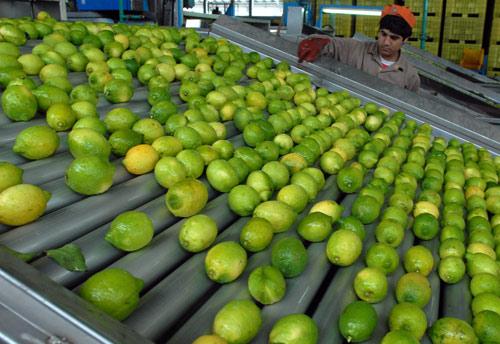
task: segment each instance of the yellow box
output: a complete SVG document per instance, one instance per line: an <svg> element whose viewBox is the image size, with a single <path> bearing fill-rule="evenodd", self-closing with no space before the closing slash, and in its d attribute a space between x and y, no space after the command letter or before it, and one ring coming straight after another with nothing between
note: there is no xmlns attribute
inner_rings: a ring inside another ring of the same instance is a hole
<svg viewBox="0 0 500 344"><path fill-rule="evenodd" d="M488 68L487 75L490 77L500 77L500 68L498 68L492 69Z"/></svg>
<svg viewBox="0 0 500 344"><path fill-rule="evenodd" d="M427 18L427 22L426 33L427 38L435 41L439 41L441 30L441 16L433 16ZM417 23L415 27L412 31L412 37L414 38L421 39L422 17L417 15Z"/></svg>
<svg viewBox="0 0 500 344"><path fill-rule="evenodd" d="M500 45L492 45L489 47L488 58L488 68L493 68L500 69Z"/></svg>
<svg viewBox="0 0 500 344"><path fill-rule="evenodd" d="M481 49L482 45L480 44L453 43L443 43L441 57L460 65L460 61L463 55L464 48L473 49Z"/></svg>
<svg viewBox="0 0 500 344"><path fill-rule="evenodd" d="M341 37L352 37L352 15L338 15L323 13L322 22L323 28L335 28L335 35ZM316 17L319 18L321 5L342 5L344 6L353 5L353 0L317 0L316 5Z"/></svg>
<svg viewBox="0 0 500 344"><path fill-rule="evenodd" d="M483 39L485 19L485 17L446 17L445 19L443 37L444 41L454 40L463 41L475 41L466 43L481 43Z"/></svg>
<svg viewBox="0 0 500 344"><path fill-rule="evenodd" d="M490 45L500 45L500 17L498 18L494 18L493 22L492 27L490 38Z"/></svg>
<svg viewBox="0 0 500 344"><path fill-rule="evenodd" d="M429 1L428 2L428 15L433 14L437 17L441 17L442 12L443 8L443 0L431 0ZM423 13L424 0L406 0L405 2L405 6L409 7L415 15L422 15Z"/></svg>
<svg viewBox="0 0 500 344"><path fill-rule="evenodd" d="M355 26L356 32L361 33L371 38L375 38L377 37L380 25L380 18L371 16L363 17L358 16L356 19L356 24Z"/></svg>
<svg viewBox="0 0 500 344"><path fill-rule="evenodd" d="M425 52L426 51L436 56L438 56L439 48L439 42L426 42L425 48ZM409 43L410 45L420 49L420 40L415 40L417 41L409 41Z"/></svg>
<svg viewBox="0 0 500 344"><path fill-rule="evenodd" d="M487 4L487 0L447 0L446 7L446 16L465 15L470 15L485 16Z"/></svg>

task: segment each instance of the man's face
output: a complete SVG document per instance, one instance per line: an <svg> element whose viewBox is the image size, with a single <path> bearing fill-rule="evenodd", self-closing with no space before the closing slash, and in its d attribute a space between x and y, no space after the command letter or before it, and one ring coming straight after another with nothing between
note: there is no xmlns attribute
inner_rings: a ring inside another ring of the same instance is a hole
<svg viewBox="0 0 500 344"><path fill-rule="evenodd" d="M396 60L399 56L399 52L402 46L405 41L402 36L393 33L387 29L381 29L378 34L377 42L379 50L380 55L385 59L392 60Z"/></svg>

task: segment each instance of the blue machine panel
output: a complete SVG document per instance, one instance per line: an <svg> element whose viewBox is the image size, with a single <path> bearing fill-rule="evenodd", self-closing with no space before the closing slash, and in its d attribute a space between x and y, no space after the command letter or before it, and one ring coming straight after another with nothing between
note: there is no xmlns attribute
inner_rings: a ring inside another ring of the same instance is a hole
<svg viewBox="0 0 500 344"><path fill-rule="evenodd" d="M119 11L119 0L76 0L77 9L80 11L93 11L110 10L114 10ZM131 10L131 2L128 0L123 0L124 10Z"/></svg>

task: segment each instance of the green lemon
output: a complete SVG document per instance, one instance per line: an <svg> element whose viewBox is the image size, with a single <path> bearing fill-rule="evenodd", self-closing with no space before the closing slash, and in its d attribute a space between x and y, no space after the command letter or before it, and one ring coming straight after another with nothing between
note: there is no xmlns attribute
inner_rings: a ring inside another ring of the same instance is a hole
<svg viewBox="0 0 500 344"><path fill-rule="evenodd" d="M465 264L461 258L452 256L440 259L438 270L438 274L442 281L446 283L451 284L458 283L464 277L466 270Z"/></svg>
<svg viewBox="0 0 500 344"><path fill-rule="evenodd" d="M285 296L286 286L286 282L281 272L275 267L268 265L258 267L251 272L248 278L248 289L253 298L261 304L268 305L278 302Z"/></svg>
<svg viewBox="0 0 500 344"><path fill-rule="evenodd" d="M498 296L500 296L500 281L495 275L487 273L481 273L473 276L470 282L470 289L471 293L474 297L482 293L494 293Z"/></svg>
<svg viewBox="0 0 500 344"><path fill-rule="evenodd" d="M387 244L395 248L399 246L404 239L405 231L404 227L399 223L392 220L381 220L375 230L375 235L378 242Z"/></svg>
<svg viewBox="0 0 500 344"><path fill-rule="evenodd" d="M427 318L425 312L421 308L416 305L411 303L404 302L395 305L392 309L389 316L389 327L391 331L403 330L410 334L414 337L419 340L423 337L427 329Z"/></svg>
<svg viewBox="0 0 500 344"><path fill-rule="evenodd" d="M232 190L235 186L239 184L239 180L236 173L234 169L231 165L227 160L218 159L213 161L207 166L206 173L207 178L211 186L215 189L221 192L228 192Z"/></svg>
<svg viewBox="0 0 500 344"><path fill-rule="evenodd" d="M326 239L330 234L332 230L331 217L323 213L319 212L312 212L304 217L300 222L297 229L298 234L304 239L308 241L315 242L320 242Z"/></svg>
<svg viewBox="0 0 500 344"><path fill-rule="evenodd" d="M234 147L231 141L225 140L218 140L212 144L212 146L219 154L221 158L226 160L231 158L233 155L234 151Z"/></svg>
<svg viewBox="0 0 500 344"><path fill-rule="evenodd" d="M267 201L272 195L274 190L272 181L270 177L263 171L257 170L258 171L253 171L248 175L246 183L249 187L250 186L258 192L260 197L262 201Z"/></svg>
<svg viewBox="0 0 500 344"><path fill-rule="evenodd" d="M341 229L334 232L330 237L327 243L326 252L328 258L333 264L341 266L348 266L354 263L360 255L362 250L362 242L358 235L351 231L345 229Z"/></svg>
<svg viewBox="0 0 500 344"><path fill-rule="evenodd" d="M8 162L4 161L0 161L0 193L9 187L19 184L23 183L23 176L24 170Z"/></svg>
<svg viewBox="0 0 500 344"><path fill-rule="evenodd" d="M383 243L374 243L368 250L366 254L365 261L368 267L378 268L382 270L385 274L390 274L395 271L399 264L399 255L396 249L387 244Z"/></svg>
<svg viewBox="0 0 500 344"><path fill-rule="evenodd" d="M376 312L372 305L363 301L354 301L345 307L339 318L338 324L341 335L349 342L362 342L370 338L378 322L378 317Z"/></svg>
<svg viewBox="0 0 500 344"><path fill-rule="evenodd" d="M309 196L309 200L313 200L316 196L319 190L319 185L316 181L314 177L304 171L298 171L293 174L290 181L291 184L302 186Z"/></svg>
<svg viewBox="0 0 500 344"><path fill-rule="evenodd" d="M153 141L152 146L162 157L169 156L173 157L183 150L182 144L180 140L172 136L161 136Z"/></svg>
<svg viewBox="0 0 500 344"><path fill-rule="evenodd" d="M210 279L218 283L228 283L234 281L241 275L247 264L247 255L245 249L237 243L233 241L225 241L213 246L208 252L205 258L205 271Z"/></svg>
<svg viewBox="0 0 500 344"><path fill-rule="evenodd" d="M338 173L336 181L339 188L342 192L347 193L354 193L361 188L363 181L363 177L364 177L362 168L356 166L356 165L352 164L351 166L343 168Z"/></svg>
<svg viewBox="0 0 500 344"><path fill-rule="evenodd" d="M432 342L436 344L456 343L467 344L478 344L479 341L471 325L468 323L460 319L449 317L439 318L436 322L435 321L429 331L429 336Z"/></svg>
<svg viewBox="0 0 500 344"><path fill-rule="evenodd" d="M20 226L36 220L45 212L46 206L51 196L49 192L43 190L37 186L29 184L17 184L4 189L0 194L0 223L11 226Z"/></svg>
<svg viewBox="0 0 500 344"><path fill-rule="evenodd" d="M366 235L365 227L361 221L355 217L351 215L350 215L346 217L341 217L334 223L338 224L336 229L342 229L349 230L353 232L358 235L361 240L363 241ZM340 212L339 217L341 214Z"/></svg>
<svg viewBox="0 0 500 344"><path fill-rule="evenodd" d="M150 118L144 118L140 119L133 124L132 129L133 130L143 135L144 142L148 144L153 144L154 140L162 136L164 136L165 132L163 127L160 122Z"/></svg>
<svg viewBox="0 0 500 344"><path fill-rule="evenodd" d="M75 114L78 120L87 117L99 118L98 117L96 105L88 101L76 101L71 104L71 108Z"/></svg>
<svg viewBox="0 0 500 344"><path fill-rule="evenodd" d="M407 272L418 272L427 277L431 272L434 266L434 261L433 256L430 250L424 246L420 245L416 245L408 249L405 254L403 260L404 267Z"/></svg>
<svg viewBox="0 0 500 344"><path fill-rule="evenodd" d="M430 300L431 296L431 287L429 282L427 278L421 274L417 272L411 272L402 276L398 281L396 287L396 298L399 303L408 302L416 305L421 308L425 307Z"/></svg>
<svg viewBox="0 0 500 344"><path fill-rule="evenodd" d="M261 168L263 164L263 161L259 154L253 149L249 147L240 147L236 149L234 153L234 157L242 159L246 164L249 167L250 171L254 171Z"/></svg>
<svg viewBox="0 0 500 344"><path fill-rule="evenodd" d="M68 104L57 103L50 106L47 111L46 116L46 120L48 125L52 128L57 131L64 131L68 130L72 128L77 119L76 115L72 109Z"/></svg>
<svg viewBox="0 0 500 344"><path fill-rule="evenodd" d="M447 239L455 239L464 242L465 238L465 235L463 230L458 227L454 226L444 226L441 231L440 240L443 244Z"/></svg>
<svg viewBox="0 0 500 344"><path fill-rule="evenodd" d="M109 102L114 103L124 103L130 101L134 93L134 89L131 87L130 83L124 80L118 79L113 79L109 81L104 85L104 96Z"/></svg>
<svg viewBox="0 0 500 344"><path fill-rule="evenodd" d="M274 235L274 231L272 225L267 220L260 218L256 217L252 217L244 226L241 231L240 236L240 243L247 251L252 252L256 252L261 251L267 247L271 242Z"/></svg>
<svg viewBox="0 0 500 344"><path fill-rule="evenodd" d="M302 212L308 203L309 197L307 193L302 186L294 184L290 184L283 187L278 193L276 197L277 200L288 205L297 213Z"/></svg>
<svg viewBox="0 0 500 344"><path fill-rule="evenodd" d="M473 316L475 316L481 312L487 310L492 311L499 315L500 315L500 297L493 293L489 293L485 292L485 293L480 294L473 298L471 305Z"/></svg>
<svg viewBox="0 0 500 344"><path fill-rule="evenodd" d="M217 223L210 217L203 214L198 214L187 219L183 224L179 233L179 244L186 250L193 253L200 252L209 247L214 242L218 232Z"/></svg>
<svg viewBox="0 0 500 344"><path fill-rule="evenodd" d="M283 164L277 161L271 161L262 166L262 171L266 173L270 177L273 184L275 190L279 190L287 185L290 177L287 167Z"/></svg>
<svg viewBox="0 0 500 344"><path fill-rule="evenodd" d="M208 191L205 185L201 182L195 179L187 178L172 185L167 192L165 199L167 208L174 216L181 217L189 217L196 214L204 208L208 200Z"/></svg>
<svg viewBox="0 0 500 344"><path fill-rule="evenodd" d="M94 195L106 192L113 185L113 178L115 171L115 166L109 162L97 156L85 156L73 160L66 170L66 184L75 192L86 195Z"/></svg>
<svg viewBox="0 0 500 344"><path fill-rule="evenodd" d="M282 202L274 200L270 200L272 201L267 201L260 204L254 209L253 216L263 218L269 221L272 225L275 233L278 233L286 231L291 227L295 220L297 215L293 210L293 209L286 204Z"/></svg>
<svg viewBox="0 0 500 344"><path fill-rule="evenodd" d="M367 196L358 196L352 206L352 215L359 219L363 224L368 224L374 222L378 217L380 213L380 209L381 207L373 197Z"/></svg>
<svg viewBox="0 0 500 344"><path fill-rule="evenodd" d="M292 278L298 276L306 269L308 262L308 258L307 251L301 241L295 237L285 237L276 242L273 246L271 252L271 257L272 265L280 270L283 275L287 278Z"/></svg>
<svg viewBox="0 0 500 344"><path fill-rule="evenodd" d="M140 296L138 296L145 283L140 279L135 277L123 269L115 268L109 268L94 274L83 283L79 291L81 297L94 305L111 316L119 320L123 320L129 316L135 309L138 305Z"/></svg>
<svg viewBox="0 0 500 344"><path fill-rule="evenodd" d="M183 164L173 157L168 157L168 156L160 159L156 164L154 168L154 172L156 181L162 186L167 189L176 183L183 180L187 178L187 172Z"/></svg>
<svg viewBox="0 0 500 344"><path fill-rule="evenodd" d="M318 212L327 215L330 219L331 223L335 223L340 217L344 211L344 207L336 203L335 201L331 200L321 200L323 201L316 202L311 208L309 212L310 213Z"/></svg>
<svg viewBox="0 0 500 344"><path fill-rule="evenodd" d="M154 228L152 222L145 212L138 211L126 211L115 218L111 223L110 227L106 233L105 240L117 248L124 251L130 252L138 250L148 245L152 239L154 234Z"/></svg>
<svg viewBox="0 0 500 344"><path fill-rule="evenodd" d="M494 275L498 277L499 275L499 268L495 261L490 256L480 253L473 254L467 255L467 272L469 276L473 277L477 274L484 273L489 273Z"/></svg>
<svg viewBox="0 0 500 344"><path fill-rule="evenodd" d="M112 153L117 156L124 156L129 149L142 143L142 135L137 133L130 129L121 129L116 131L111 134L108 140L111 148Z"/></svg>
<svg viewBox="0 0 500 344"><path fill-rule="evenodd" d="M241 216L247 216L253 213L255 209L261 202L260 196L256 190L251 187L247 185L237 185L229 191L228 200L229 206L232 211L237 214Z"/></svg>
<svg viewBox="0 0 500 344"><path fill-rule="evenodd" d="M60 140L55 130L46 126L32 126L23 130L17 135L13 149L15 153L19 154L28 159L35 160L46 158L53 155L59 147Z"/></svg>
<svg viewBox="0 0 500 344"><path fill-rule="evenodd" d="M65 91L57 87L46 84L44 84L33 90L33 94L36 98L38 104L38 108L42 110L47 111L52 105L59 104L64 104L69 105L70 101L69 97Z"/></svg>
<svg viewBox="0 0 500 344"><path fill-rule="evenodd" d="M359 271L356 276L354 280L354 289L357 296L362 300L371 303L377 303L381 301L385 298L387 294L388 284L386 276L384 272L380 269L371 267L367 267Z"/></svg>
<svg viewBox="0 0 500 344"><path fill-rule="evenodd" d="M186 149L194 149L202 145L202 138L198 132L194 129L190 127L180 127L174 130L174 137L175 137L180 141L181 141L182 146Z"/></svg>
<svg viewBox="0 0 500 344"><path fill-rule="evenodd" d="M96 117L83 117L85 118L78 119L75 123L73 127L73 129L80 129L82 128L91 129L97 132L102 135L106 135L107 133L106 127L103 121Z"/></svg>
<svg viewBox="0 0 500 344"><path fill-rule="evenodd" d="M112 133L118 130L125 129L132 129L133 125L139 120L139 117L130 110L126 108L114 108L105 115L104 122L106 126L108 131Z"/></svg>
<svg viewBox="0 0 500 344"><path fill-rule="evenodd" d="M94 130L85 128L80 129L73 129L68 135L68 144L71 155L76 158L87 156L97 156L107 160L111 152L111 146L104 136Z"/></svg>
<svg viewBox="0 0 500 344"><path fill-rule="evenodd" d="M255 149L265 162L272 162L277 161L280 155L279 152L279 146L275 143L272 141L264 141L257 144Z"/></svg>
<svg viewBox="0 0 500 344"><path fill-rule="evenodd" d="M439 230L439 224L437 220L433 215L426 213L419 215L416 217L412 228L414 233L416 237L425 240L429 240L433 238L438 234Z"/></svg>
<svg viewBox="0 0 500 344"><path fill-rule="evenodd" d="M304 314L289 314L279 319L273 326L269 335L269 344L278 344L282 343L295 344L313 344L317 343L319 334L318 326L316 324L310 317Z"/></svg>
<svg viewBox="0 0 500 344"><path fill-rule="evenodd" d="M37 75L45 64L39 56L32 54L24 54L17 59L17 61L21 64L24 71L27 75Z"/></svg>
<svg viewBox="0 0 500 344"><path fill-rule="evenodd" d="M5 115L10 119L14 121L27 121L31 119L35 116L38 107L36 98L26 86L20 85L11 85L2 93L2 108Z"/></svg>
<svg viewBox="0 0 500 344"><path fill-rule="evenodd" d="M439 255L441 259L443 259L447 257L455 257L462 258L465 254L465 247L464 242L460 240L455 238L447 238L449 239L442 240L439 249Z"/></svg>
<svg viewBox="0 0 500 344"><path fill-rule="evenodd" d="M64 67L60 65L56 64L48 64L42 67L39 73L40 80L45 83L48 80L57 77L63 77L67 78L68 74L67 69Z"/></svg>
<svg viewBox="0 0 500 344"><path fill-rule="evenodd" d="M257 307L251 300L231 300L219 310L215 317L212 328L214 333L224 339L229 343L249 343L257 334L262 324L262 320L259 307Z"/></svg>
<svg viewBox="0 0 500 344"><path fill-rule="evenodd" d="M478 338L481 343L493 343L500 338L500 327L498 326L500 323L500 315L492 311L486 310L480 312L473 318L472 325L475 332Z"/></svg>
<svg viewBox="0 0 500 344"><path fill-rule="evenodd" d="M95 105L97 104L98 98L96 91L92 89L89 85L83 84L81 84L71 89L70 96L72 103L80 101L87 101Z"/></svg>
<svg viewBox="0 0 500 344"><path fill-rule="evenodd" d="M189 149L184 149L176 155L176 159L182 163L186 169L188 177L195 178L200 177L203 173L205 165L203 158L199 152L195 150Z"/></svg>

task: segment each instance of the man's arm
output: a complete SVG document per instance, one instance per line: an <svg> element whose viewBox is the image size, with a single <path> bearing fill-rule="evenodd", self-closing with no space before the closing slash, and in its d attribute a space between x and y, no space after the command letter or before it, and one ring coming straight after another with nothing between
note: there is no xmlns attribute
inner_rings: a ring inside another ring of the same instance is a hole
<svg viewBox="0 0 500 344"><path fill-rule="evenodd" d="M413 73L409 75L408 86L407 86L409 90L413 91L418 93L420 86L420 79L416 70Z"/></svg>
<svg viewBox="0 0 500 344"><path fill-rule="evenodd" d="M328 56L338 61L349 64L351 59L360 54L362 54L364 47L364 43L350 38L339 38L322 35L312 35L303 40L299 44L299 49L298 53L299 61L300 63L303 59L311 63L321 56Z"/></svg>

